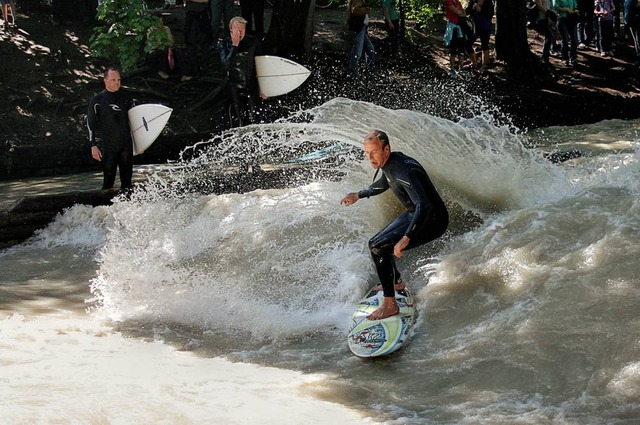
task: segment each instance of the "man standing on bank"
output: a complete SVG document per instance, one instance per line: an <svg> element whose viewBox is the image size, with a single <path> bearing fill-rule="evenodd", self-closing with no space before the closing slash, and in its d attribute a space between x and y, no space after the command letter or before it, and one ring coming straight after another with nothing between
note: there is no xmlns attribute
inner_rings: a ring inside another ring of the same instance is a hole
<svg viewBox="0 0 640 425"><path fill-rule="evenodd" d="M362 198L378 195L390 188L406 210L369 241L369 248L380 281L384 296L382 305L369 316L368 320L378 320L399 314L399 308L395 299L395 290L403 290L405 286L397 269L394 257L402 257L406 249L411 249L436 239L443 235L448 227L449 217L445 204L437 192L424 168L415 160L399 152L391 152L388 135L380 130L373 130L363 138L365 155L377 173L382 170L382 176L369 187L356 193L349 193L340 202L348 207Z"/></svg>
<svg viewBox="0 0 640 425"><path fill-rule="evenodd" d="M120 90L121 80L119 68L109 67L105 72L103 78L105 89L93 97L89 103L88 108L87 123L92 157L103 164L104 177L102 189L111 189L114 185L117 167L119 167L121 186L123 190L132 188L133 160L133 148L127 111L135 105L131 97L125 90ZM102 149L97 146L96 131L100 132Z"/></svg>

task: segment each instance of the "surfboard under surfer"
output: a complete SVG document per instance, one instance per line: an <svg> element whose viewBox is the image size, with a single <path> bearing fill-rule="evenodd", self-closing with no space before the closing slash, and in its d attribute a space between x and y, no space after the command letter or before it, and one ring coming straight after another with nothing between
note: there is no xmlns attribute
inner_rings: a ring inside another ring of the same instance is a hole
<svg viewBox="0 0 640 425"><path fill-rule="evenodd" d="M383 291L383 304L368 317L369 320L378 320L399 314L399 308L395 299L395 290L402 290L404 286L394 258L403 256L405 250L414 248L441 237L448 227L449 215L445 205L435 188L424 168L414 159L400 152L392 152L387 134L383 131L375 129L366 135L363 144L365 155L376 172L382 171L382 176L367 188L360 191L350 193L342 198L341 203L346 206L352 205L360 199L378 195L390 188L406 210L389 224L369 240L369 248Z"/></svg>

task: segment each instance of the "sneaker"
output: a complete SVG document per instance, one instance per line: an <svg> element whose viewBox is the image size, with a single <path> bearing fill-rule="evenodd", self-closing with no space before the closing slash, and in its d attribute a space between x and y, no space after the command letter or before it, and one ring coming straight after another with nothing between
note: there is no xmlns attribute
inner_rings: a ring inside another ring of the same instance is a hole
<svg viewBox="0 0 640 425"><path fill-rule="evenodd" d="M169 77L169 76L166 72L162 71L158 71L158 75L163 79L168 79Z"/></svg>
<svg viewBox="0 0 640 425"><path fill-rule="evenodd" d="M600 56L602 57L606 57L607 56L607 52L600 52Z"/></svg>
<svg viewBox="0 0 640 425"><path fill-rule="evenodd" d="M580 43L578 46L579 49L587 49L587 45L584 43Z"/></svg>
<svg viewBox="0 0 640 425"><path fill-rule="evenodd" d="M607 55L611 57L615 56L614 55L614 52L613 51L609 51L608 53L607 51Z"/></svg>
<svg viewBox="0 0 640 425"><path fill-rule="evenodd" d="M181 81L184 82L189 81L193 79L193 78L194 77L185 75L181 77Z"/></svg>

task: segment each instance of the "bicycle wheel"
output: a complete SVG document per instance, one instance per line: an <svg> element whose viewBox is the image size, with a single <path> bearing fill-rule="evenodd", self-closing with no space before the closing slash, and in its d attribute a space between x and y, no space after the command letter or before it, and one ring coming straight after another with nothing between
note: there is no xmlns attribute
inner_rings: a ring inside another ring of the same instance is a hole
<svg viewBox="0 0 640 425"><path fill-rule="evenodd" d="M333 3L333 0L316 0L316 7L319 8L326 8L330 7Z"/></svg>

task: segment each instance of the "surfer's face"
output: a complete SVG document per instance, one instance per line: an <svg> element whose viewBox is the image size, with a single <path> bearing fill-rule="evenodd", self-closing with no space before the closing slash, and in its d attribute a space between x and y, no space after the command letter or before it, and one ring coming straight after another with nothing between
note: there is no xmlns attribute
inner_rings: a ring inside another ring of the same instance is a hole
<svg viewBox="0 0 640 425"><path fill-rule="evenodd" d="M372 139L366 139L364 142L364 149L366 158L368 159L374 169L379 169L385 164L389 157L390 153L390 147L388 144L383 146L382 142L377 138Z"/></svg>
<svg viewBox="0 0 640 425"><path fill-rule="evenodd" d="M110 70L104 80L106 90L110 92L114 92L118 91L121 85L121 80L119 72L114 70Z"/></svg>

